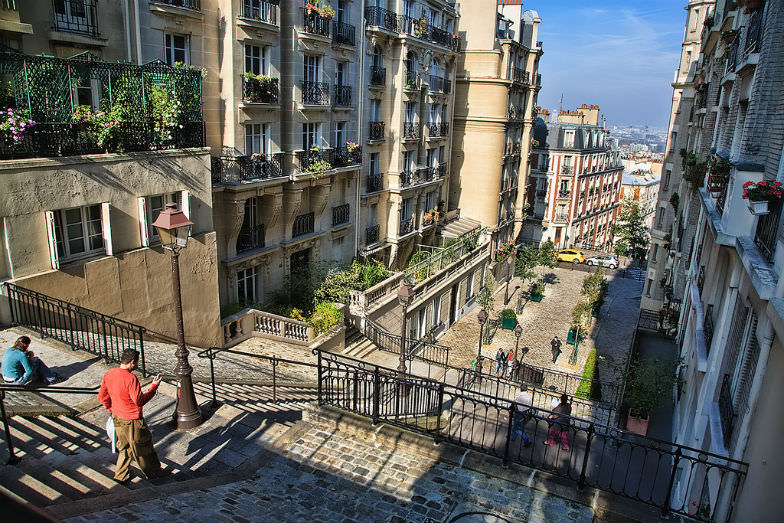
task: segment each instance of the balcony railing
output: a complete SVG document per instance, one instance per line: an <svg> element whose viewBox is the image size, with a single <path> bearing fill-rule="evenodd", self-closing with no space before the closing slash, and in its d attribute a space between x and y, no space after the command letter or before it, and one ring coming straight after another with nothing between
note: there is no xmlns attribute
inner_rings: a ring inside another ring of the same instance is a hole
<svg viewBox="0 0 784 523"><path fill-rule="evenodd" d="M447 136L449 133L449 123L447 122L443 122L439 123L439 130L440 136Z"/></svg>
<svg viewBox="0 0 784 523"><path fill-rule="evenodd" d="M262 248L265 246L265 224L261 224L251 227L244 227L240 230L237 241L236 247L237 255L251 250Z"/></svg>
<svg viewBox="0 0 784 523"><path fill-rule="evenodd" d="M382 121L370 121L369 124L369 134L368 139L372 141L383 140L385 139L385 123Z"/></svg>
<svg viewBox="0 0 784 523"><path fill-rule="evenodd" d="M513 70L512 80L516 83L528 84L530 81L530 73L522 68L514 67Z"/></svg>
<svg viewBox="0 0 784 523"><path fill-rule="evenodd" d="M754 238L754 241L763 256L770 262L772 262L777 242L777 235L779 220L782 208L781 200L777 200L769 202L770 212L766 215L760 216L758 220Z"/></svg>
<svg viewBox="0 0 784 523"><path fill-rule="evenodd" d="M435 179L436 167L426 167L418 170L418 176L420 180L426 182L431 181Z"/></svg>
<svg viewBox="0 0 784 523"><path fill-rule="evenodd" d="M507 143L505 149L505 155L508 156L512 156L519 155L521 151L521 144L519 143Z"/></svg>
<svg viewBox="0 0 784 523"><path fill-rule="evenodd" d="M568 165L563 165L560 173L569 175L573 174L574 170L572 166Z"/></svg>
<svg viewBox="0 0 784 523"><path fill-rule="evenodd" d="M444 88L444 80L442 77L435 75L429 75L429 85L430 91L435 93L439 93L443 92Z"/></svg>
<svg viewBox="0 0 784 523"><path fill-rule="evenodd" d="M734 72L737 64L738 53L739 47L739 38L740 37L736 36L730 45L727 56L727 67L726 72L730 73Z"/></svg>
<svg viewBox="0 0 784 523"><path fill-rule="evenodd" d="M415 218L411 217L406 219L401 219L399 229L399 235L402 236L413 232L414 228L414 219Z"/></svg>
<svg viewBox="0 0 784 523"><path fill-rule="evenodd" d="M571 194L571 191L569 190L559 190L558 193L558 198L569 198Z"/></svg>
<svg viewBox="0 0 784 523"><path fill-rule="evenodd" d="M265 0L243 0L241 14L241 18L260 21L277 25L277 6Z"/></svg>
<svg viewBox="0 0 784 523"><path fill-rule="evenodd" d="M259 155L213 158L212 165L212 180L213 184L228 183L236 183L284 177L281 164L283 156L282 152L263 156Z"/></svg>
<svg viewBox="0 0 784 523"><path fill-rule="evenodd" d="M419 139L419 126L412 122L404 122L403 127L403 139Z"/></svg>
<svg viewBox="0 0 784 523"><path fill-rule="evenodd" d="M330 20L323 18L315 12L313 14L309 14L307 8L304 11L304 24L305 32L325 37L329 37L330 33Z"/></svg>
<svg viewBox="0 0 784 523"><path fill-rule="evenodd" d="M355 46L355 26L344 22L334 21L333 24L333 42L340 44Z"/></svg>
<svg viewBox="0 0 784 523"><path fill-rule="evenodd" d="M314 212L309 212L311 213L302 214L295 217L292 232L292 237L294 238L314 232Z"/></svg>
<svg viewBox="0 0 784 523"><path fill-rule="evenodd" d="M305 105L327 105L330 103L329 94L329 84L325 82L302 81L302 103Z"/></svg>
<svg viewBox="0 0 784 523"><path fill-rule="evenodd" d="M432 123L427 126L428 128L428 136L431 138L437 138L441 136L440 131L440 127L438 123Z"/></svg>
<svg viewBox="0 0 784 523"><path fill-rule="evenodd" d="M96 0L53 0L54 26L57 31L62 31L81 34L91 37L98 37L97 18Z"/></svg>
<svg viewBox="0 0 784 523"><path fill-rule="evenodd" d="M410 89L418 89L418 80L419 76L417 71L412 71L406 70L406 83L405 88Z"/></svg>
<svg viewBox="0 0 784 523"><path fill-rule="evenodd" d="M386 68L382 67L374 66L370 66L370 86L379 86L383 87L386 83Z"/></svg>
<svg viewBox="0 0 784 523"><path fill-rule="evenodd" d="M332 208L332 227L336 226L349 223L350 217L350 208L349 204L344 204Z"/></svg>
<svg viewBox="0 0 784 523"><path fill-rule="evenodd" d="M246 103L254 103L277 104L279 95L279 78L272 78L262 79L255 77L243 76L243 93L242 100Z"/></svg>
<svg viewBox="0 0 784 523"><path fill-rule="evenodd" d="M447 175L447 170L448 168L446 163L441 163L437 168L437 176L440 178L445 178Z"/></svg>
<svg viewBox="0 0 784 523"><path fill-rule="evenodd" d="M165 5L189 9L197 11L200 11L200 0L154 0L155 3L163 4Z"/></svg>
<svg viewBox="0 0 784 523"><path fill-rule="evenodd" d="M744 56L748 56L749 54L759 52L760 45L762 34L762 27L763 9L758 9L753 11L748 18L748 25L746 29L746 35L744 49Z"/></svg>
<svg viewBox="0 0 784 523"><path fill-rule="evenodd" d="M366 7L365 12L365 18L369 26L381 27L382 28L394 32L400 32L400 19L396 13L380 7Z"/></svg>
<svg viewBox="0 0 784 523"><path fill-rule="evenodd" d="M511 120L520 121L525 119L525 112L522 108L516 105L510 104L508 111L508 119Z"/></svg>
<svg viewBox="0 0 784 523"><path fill-rule="evenodd" d="M405 170L400 173L399 177L400 181L399 182L401 187L406 187L412 185L414 182L414 172L411 170Z"/></svg>
<svg viewBox="0 0 784 523"><path fill-rule="evenodd" d="M329 166L329 168L335 168L346 167L360 164L362 159L362 154L361 147L357 146L350 151L345 147L339 147L330 149L326 149L303 151L298 151L297 156L299 160L301 172L309 172L313 163L319 160L325 161Z"/></svg>
<svg viewBox="0 0 784 523"><path fill-rule="evenodd" d="M556 213L554 217L554 222L557 223L567 223L568 221L568 213Z"/></svg>
<svg viewBox="0 0 784 523"><path fill-rule="evenodd" d="M730 376L725 373L722 383L718 400L718 404L724 442L725 447L729 447L734 426L735 420L735 414L732 399L730 384Z"/></svg>
<svg viewBox="0 0 784 523"><path fill-rule="evenodd" d="M367 188L368 193L372 192L376 192L381 190L383 185L381 175L377 174L373 175L368 175L366 180Z"/></svg>
<svg viewBox="0 0 784 523"><path fill-rule="evenodd" d="M344 85L335 85L334 88L335 95L333 103L336 106L347 107L351 106L352 98L352 87Z"/></svg>
<svg viewBox="0 0 784 523"><path fill-rule="evenodd" d="M370 245L379 241L380 225L376 224L377 225L370 226L366 228L366 245Z"/></svg>

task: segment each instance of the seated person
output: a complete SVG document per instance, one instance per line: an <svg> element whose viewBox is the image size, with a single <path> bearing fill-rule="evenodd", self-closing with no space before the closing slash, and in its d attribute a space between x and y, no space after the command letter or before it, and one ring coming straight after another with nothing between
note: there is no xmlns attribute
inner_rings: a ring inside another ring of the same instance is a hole
<svg viewBox="0 0 784 523"><path fill-rule="evenodd" d="M56 384L65 380L53 372L38 358L34 356L33 352L27 350L31 342L30 337L24 336L20 336L16 341L13 346L6 351L2 360L2 374L5 383L20 385L25 385L36 379L48 384Z"/></svg>

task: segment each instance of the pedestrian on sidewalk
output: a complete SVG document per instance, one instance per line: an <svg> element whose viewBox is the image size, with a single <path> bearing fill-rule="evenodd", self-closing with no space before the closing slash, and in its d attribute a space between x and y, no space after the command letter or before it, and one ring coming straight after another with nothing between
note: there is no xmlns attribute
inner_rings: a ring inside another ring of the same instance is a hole
<svg viewBox="0 0 784 523"><path fill-rule="evenodd" d="M560 441L562 450L569 450L568 438L568 434L570 423L571 406L569 402L567 394L561 394L560 403L553 409L553 413L547 417L552 420L547 439L544 444L551 447L557 437Z"/></svg>
<svg viewBox="0 0 784 523"><path fill-rule="evenodd" d="M49 385L61 383L65 379L54 372L39 358L29 349L32 340L27 336L21 336L15 341L14 345L5 351L2 361L2 369L3 381L8 384L23 385L33 382L41 382Z"/></svg>
<svg viewBox="0 0 784 523"><path fill-rule="evenodd" d="M504 352L500 346L495 356L495 365L493 373L496 375L498 375L499 370L503 369L505 362L506 357Z"/></svg>
<svg viewBox="0 0 784 523"><path fill-rule="evenodd" d="M527 391L527 387L521 384L520 391L514 400L514 413L512 419L511 441L515 441L518 435L521 436L524 447L529 447L532 443L529 437L524 431L524 426L530 418L532 414L532 410L533 398L531 393Z"/></svg>
<svg viewBox="0 0 784 523"><path fill-rule="evenodd" d="M555 335L551 342L551 346L553 358L553 363L556 363L558 357L561 353L561 343L560 339Z"/></svg>
<svg viewBox="0 0 784 523"><path fill-rule="evenodd" d="M106 372L103 378L98 396L99 400L110 412L115 428L118 456L115 469L114 480L123 485L132 479L129 468L132 459L134 459L147 478L152 479L167 476L171 471L162 469L152 443L152 436L143 416L143 406L155 395L161 380L160 376L155 377L147 391L143 393L138 379L132 372L138 368L139 351L132 349L125 349L121 355L120 366Z"/></svg>

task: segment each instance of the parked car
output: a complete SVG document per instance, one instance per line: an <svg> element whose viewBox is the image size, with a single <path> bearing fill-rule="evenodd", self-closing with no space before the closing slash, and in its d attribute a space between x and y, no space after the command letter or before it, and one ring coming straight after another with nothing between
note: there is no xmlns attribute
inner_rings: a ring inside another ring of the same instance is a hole
<svg viewBox="0 0 784 523"><path fill-rule="evenodd" d="M562 250L557 253L557 261L571 262L575 264L585 262L585 258L582 252L577 250Z"/></svg>
<svg viewBox="0 0 784 523"><path fill-rule="evenodd" d="M613 269L617 269L619 266L619 260L616 256L607 254L603 254L594 256L587 259L585 263L590 266L601 266Z"/></svg>

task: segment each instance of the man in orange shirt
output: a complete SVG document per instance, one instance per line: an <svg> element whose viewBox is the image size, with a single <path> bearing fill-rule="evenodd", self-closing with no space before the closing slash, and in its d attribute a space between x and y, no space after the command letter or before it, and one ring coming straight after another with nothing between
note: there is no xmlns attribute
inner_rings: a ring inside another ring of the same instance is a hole
<svg viewBox="0 0 784 523"><path fill-rule="evenodd" d="M154 379L147 392L143 393L138 378L132 373L138 366L139 352L133 349L125 349L121 355L120 366L110 370L104 375L98 396L99 400L111 413L115 428L118 455L115 472L114 480L122 484L127 483L131 478L129 467L133 457L148 479L160 478L169 474L161 468L160 463L152 443L152 435L143 417L142 408L155 394L161 380L159 376Z"/></svg>

